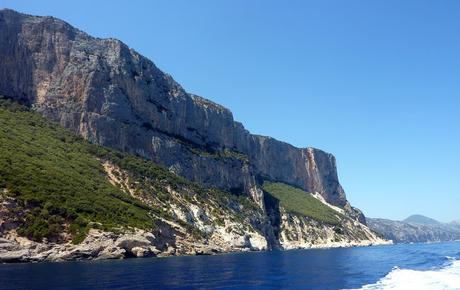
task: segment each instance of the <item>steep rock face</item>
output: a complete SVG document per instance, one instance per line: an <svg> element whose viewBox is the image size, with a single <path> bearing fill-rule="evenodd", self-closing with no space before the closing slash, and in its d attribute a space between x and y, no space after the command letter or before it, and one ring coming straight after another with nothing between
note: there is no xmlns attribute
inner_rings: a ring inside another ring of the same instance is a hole
<svg viewBox="0 0 460 290"><path fill-rule="evenodd" d="M260 179L279 181L299 187L309 192L319 192L327 202L347 209L351 216L365 223L363 215L349 205L337 176L335 159L332 155L313 148L300 149L268 137L252 135L239 123L234 121L232 114L228 109L203 98L188 93L168 75L159 70L154 64L118 40L93 38L62 21L51 17L38 17L21 14L10 10L0 10L0 94L17 99L32 105L34 109L95 143L133 153L165 165L178 174L195 181L208 185L227 189L238 194L244 193L250 195L262 206L263 194L258 186Z"/></svg>

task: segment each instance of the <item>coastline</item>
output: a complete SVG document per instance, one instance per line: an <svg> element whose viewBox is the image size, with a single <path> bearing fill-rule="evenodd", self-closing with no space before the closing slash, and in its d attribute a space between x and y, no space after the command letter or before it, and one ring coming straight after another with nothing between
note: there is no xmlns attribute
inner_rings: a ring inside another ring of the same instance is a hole
<svg viewBox="0 0 460 290"><path fill-rule="evenodd" d="M440 276L437 272L453 269L458 270L458 244L450 243L423 244L367 247L343 249L282 250L245 252L236 252L203 257L181 256L163 258L114 260L82 261L5 264L0 267L0 280L6 282L1 285L0 289L85 289L118 288L123 285L129 288L158 289L176 289L184 287L202 289L234 288L255 289L263 288L272 289L288 288L311 289L367 289L371 285L388 281L389 278L398 285L402 282L409 282L402 289L412 289L411 285L416 282L426 281L425 277L440 278L435 281L447 283L444 275ZM429 283L424 283L416 289L438 289L434 287L422 287L427 285L434 286ZM453 279L458 279L458 272L450 272ZM404 273L405 280L395 279ZM439 289L457 289L451 286ZM413 260L420 262L414 266Z"/></svg>
<svg viewBox="0 0 460 290"><path fill-rule="evenodd" d="M16 235L9 235L8 238L0 237L0 263L4 264L9 263L61 262L66 261L97 260L122 259L157 257L212 255L217 255L242 252L254 252L271 251L266 248L242 247L235 247L224 250L218 248L214 245L196 243L189 245L190 247L185 249L168 247L166 250L159 250L154 245L154 237L151 233L138 230L133 233L119 235L109 232L103 232L96 230L91 230L87 237L82 243L75 245L69 242L64 244L44 243L38 243ZM364 240L359 242L355 241L345 242L331 242L286 248L281 247L273 250L289 251L294 250L323 249L359 247L364 247L384 245L391 245L393 241L379 240L374 241Z"/></svg>

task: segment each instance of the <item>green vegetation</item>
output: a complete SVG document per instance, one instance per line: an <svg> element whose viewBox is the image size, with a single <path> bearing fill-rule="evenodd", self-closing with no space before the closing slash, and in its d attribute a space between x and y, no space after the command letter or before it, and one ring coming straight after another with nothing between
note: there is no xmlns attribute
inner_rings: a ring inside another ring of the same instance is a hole
<svg viewBox="0 0 460 290"><path fill-rule="evenodd" d="M287 212L308 217L318 221L334 225L338 224L340 220L336 217L340 214L318 200L309 193L297 188L281 183L264 182L263 188L266 193L279 200L280 204Z"/></svg>
<svg viewBox="0 0 460 290"><path fill-rule="evenodd" d="M118 166L123 170L129 172L133 182L137 182L136 185L139 194L150 195L153 193L162 201L166 201L171 197L165 188L168 186L174 190L180 192L184 199L191 201L192 196L196 199L200 199L204 201L210 197L222 207L226 207L230 203L237 203L243 206L244 208L257 210L255 203L246 196L242 196L234 195L226 191L215 188L207 188L197 183L188 180L171 172L164 167L157 164L151 161L118 151L106 148L98 145L88 144L89 152L98 159L107 160ZM160 211L156 214L162 214Z"/></svg>
<svg viewBox="0 0 460 290"><path fill-rule="evenodd" d="M165 168L151 161L117 151L111 150L101 146L91 145L91 151L93 155L103 160L108 160L119 167L123 170L129 173L131 182L134 184L138 195L148 199L154 196L163 202L165 208L177 202L166 189L168 187L179 193L183 199L190 203L195 203L194 199L201 204L214 204L214 208L215 214L222 217L225 216L236 222L243 223L243 220L251 218L255 212L261 211L259 207L248 196L231 194L232 193L216 188L208 188L172 173ZM188 224L178 220L177 222L186 228L196 237L201 236L197 229ZM159 207L152 208L156 215L170 220L173 218ZM218 225L224 225L223 218L215 220Z"/></svg>
<svg viewBox="0 0 460 290"><path fill-rule="evenodd" d="M154 225L154 216L171 219L171 216L160 207L151 207L132 197L110 183L102 165L102 161L110 161L128 174L129 183L134 185L137 196L150 198L154 196L163 202L166 207L174 201L166 188L169 187L181 194L182 198L191 202L193 198L205 204L211 200L219 206L215 208L222 216L232 208L242 206L240 210L233 212L232 217L240 221L259 209L247 196L237 196L215 188L206 188L174 174L151 161L90 143L13 101L4 99L0 98L0 195L5 188L6 193L16 199L19 206L13 209L21 224L17 233L37 241L46 238L57 241L61 232L71 232L74 243L79 243L84 239L89 228L99 228L112 231L133 228L151 229ZM188 224L177 221L196 237L202 233Z"/></svg>
<svg viewBox="0 0 460 290"><path fill-rule="evenodd" d="M110 184L100 163L91 153L93 146L55 124L11 101L0 99L0 189L7 189L8 194L16 198L20 207L17 211L24 213L18 233L38 241L45 237L56 240L65 227L74 236L74 242L79 242L84 238L90 222L99 222L105 230L123 227L152 228L153 220L148 214L150 209L139 201L129 196L116 187Z"/></svg>

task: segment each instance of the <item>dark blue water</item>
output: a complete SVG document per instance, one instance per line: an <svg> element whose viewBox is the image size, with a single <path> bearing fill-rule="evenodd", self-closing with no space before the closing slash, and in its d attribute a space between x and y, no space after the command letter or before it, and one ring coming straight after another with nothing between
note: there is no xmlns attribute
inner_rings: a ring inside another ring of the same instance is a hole
<svg viewBox="0 0 460 290"><path fill-rule="evenodd" d="M328 289L359 288L364 285L374 283L389 273L395 265L401 268L422 271L433 269L443 269L451 260L460 259L460 243L439 243L435 244L419 244L336 249L279 251L230 254L211 256L198 256L97 261L25 264L0 264L0 289L103 289L110 288L133 289L242 289L248 288L271 289Z"/></svg>

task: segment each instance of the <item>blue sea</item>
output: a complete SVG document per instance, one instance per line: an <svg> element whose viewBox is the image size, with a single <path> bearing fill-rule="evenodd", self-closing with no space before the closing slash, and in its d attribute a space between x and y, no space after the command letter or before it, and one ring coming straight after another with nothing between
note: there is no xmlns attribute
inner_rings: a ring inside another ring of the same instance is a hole
<svg viewBox="0 0 460 290"><path fill-rule="evenodd" d="M316 289L414 289L418 290L429 289L460 289L460 242L447 243L415 244L333 249L297 250L225 254L213 256L195 256L117 260L26 264L0 264L0 289Z"/></svg>

